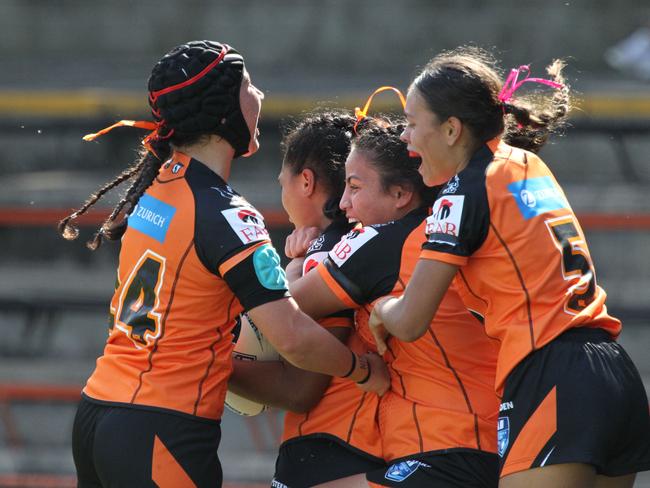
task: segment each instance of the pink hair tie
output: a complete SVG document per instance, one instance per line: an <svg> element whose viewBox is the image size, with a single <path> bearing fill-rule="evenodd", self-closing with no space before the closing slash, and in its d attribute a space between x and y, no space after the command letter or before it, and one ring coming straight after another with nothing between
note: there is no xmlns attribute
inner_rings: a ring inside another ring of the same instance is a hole
<svg viewBox="0 0 650 488"><path fill-rule="evenodd" d="M498 96L499 101L506 103L513 97L515 92L526 82L532 82L546 85L558 89L564 88L564 84L550 80L539 78L529 78L530 70L529 65L521 65L519 68L511 70ZM526 72L525 78L518 82L519 73Z"/></svg>

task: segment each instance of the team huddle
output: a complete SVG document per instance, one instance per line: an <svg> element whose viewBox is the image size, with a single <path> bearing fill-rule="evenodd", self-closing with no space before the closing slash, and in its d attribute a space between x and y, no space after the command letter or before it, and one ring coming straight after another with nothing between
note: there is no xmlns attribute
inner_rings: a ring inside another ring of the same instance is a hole
<svg viewBox="0 0 650 488"><path fill-rule="evenodd" d="M120 125L150 129L137 161L59 224L62 235L70 240L79 234L71 223L114 187L128 180L129 189L88 244L94 250L106 239L122 241L106 347L83 391L73 429L73 453L80 487L222 486L222 474L218 451L226 391L256 403L286 409L284 432L271 485L278 488L393 486L416 487L632 487L636 472L650 469L650 418L645 390L635 366L616 340L622 323L608 314L582 230L562 190L537 152L568 115L570 95L558 60L548 68L550 79L530 78L527 65L511 71L504 83L488 53L475 48L461 48L435 56L412 82L403 103L405 117L367 116L367 110L323 110L305 117L284 134L280 182L283 206L295 228L285 242L286 270L270 240L261 214L227 182L234 158L252 156L259 147L257 126L263 95L252 83L240 53L224 43L197 40L174 48L154 66L147 88L154 122L122 121L87 138L92 139ZM233 353L233 338L243 320L253 323L282 357L268 361L248 361ZM517 91L525 83L544 85L545 97L528 98Z"/></svg>

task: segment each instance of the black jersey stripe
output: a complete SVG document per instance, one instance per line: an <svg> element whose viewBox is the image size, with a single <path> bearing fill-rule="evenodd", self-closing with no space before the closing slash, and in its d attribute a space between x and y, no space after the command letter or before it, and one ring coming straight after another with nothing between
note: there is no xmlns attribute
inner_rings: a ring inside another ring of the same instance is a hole
<svg viewBox="0 0 650 488"><path fill-rule="evenodd" d="M357 416L361 408L362 407L368 393L364 391L362 396L356 409L351 420L350 427L349 425L348 433L346 438L346 442L349 444L350 442L355 423L356 423Z"/></svg>
<svg viewBox="0 0 650 488"><path fill-rule="evenodd" d="M223 334L221 328L229 323L234 317L231 320L231 313L232 307L235 301L236 297L233 295L228 305L226 319L221 325L217 327L217 337L210 345L211 359L208 364L204 375L199 383L197 397L194 407L194 415L196 415L202 394L202 388L205 381L208 377L211 369L216 359L216 356L214 348L221 340L223 338Z"/></svg>
<svg viewBox="0 0 650 488"><path fill-rule="evenodd" d="M511 261L525 296L529 327L529 331L532 350L536 350L534 334L534 325L532 316L530 296L524 281L523 276L517 263L506 243L500 235L495 226L490 221L490 226L493 231L508 255Z"/></svg>
<svg viewBox="0 0 650 488"><path fill-rule="evenodd" d="M152 348L148 357L148 368L140 372L139 377L138 384L129 403L134 403L143 383L143 376L152 370L153 366L153 357L157 350L159 341L164 337L165 331L165 325L174 301L175 291L186 259L194 245L194 239L192 239L180 260L176 274L171 289L169 301L161 323L161 332L159 336L156 340Z"/></svg>
<svg viewBox="0 0 650 488"><path fill-rule="evenodd" d="M441 353L447 367L451 371L455 378L457 382L465 400L469 413L475 416L475 413L472 406L466 389L463 383L455 369L451 364L445 351L431 327L429 327L428 331ZM477 444L480 444L478 433L478 431L476 428L476 436Z"/></svg>
<svg viewBox="0 0 650 488"><path fill-rule="evenodd" d="M416 402L412 402L412 414L416 428L416 431L418 435L419 448L419 452L423 452L423 438L419 422L417 415L416 406L417 406Z"/></svg>
<svg viewBox="0 0 650 488"><path fill-rule="evenodd" d="M481 301L487 306L488 306L488 301L484 299L475 293L470 286L463 272L462 268L459 268L458 272L462 279L467 289L473 296Z"/></svg>

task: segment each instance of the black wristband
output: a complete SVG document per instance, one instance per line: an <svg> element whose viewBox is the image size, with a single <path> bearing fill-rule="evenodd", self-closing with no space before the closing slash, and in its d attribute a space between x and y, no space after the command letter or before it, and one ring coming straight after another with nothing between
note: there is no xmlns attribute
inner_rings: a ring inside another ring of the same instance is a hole
<svg viewBox="0 0 650 488"><path fill-rule="evenodd" d="M351 366L349 370L345 375L341 376L341 378L346 378L352 375L356 367L357 362L356 355L353 351L350 350L350 351L352 355L352 361Z"/></svg>
<svg viewBox="0 0 650 488"><path fill-rule="evenodd" d="M368 371L366 377L360 381L357 382L357 384L363 384L367 383L371 375L371 367L370 362L366 360L367 367Z"/></svg>

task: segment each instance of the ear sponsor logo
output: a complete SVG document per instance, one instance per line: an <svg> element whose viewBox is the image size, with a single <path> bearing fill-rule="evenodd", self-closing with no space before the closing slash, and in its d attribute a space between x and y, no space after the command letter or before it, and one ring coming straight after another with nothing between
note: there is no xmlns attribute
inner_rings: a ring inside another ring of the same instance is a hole
<svg viewBox="0 0 650 488"><path fill-rule="evenodd" d="M329 257L339 266L346 262L353 254L365 244L377 235L379 232L371 227L365 227L363 228L355 229L342 238L329 253Z"/></svg>
<svg viewBox="0 0 650 488"><path fill-rule="evenodd" d="M570 207L559 188L554 182L551 177L546 176L517 181L508 185L508 189L515 201L524 219L527 220L534 217L551 211Z"/></svg>
<svg viewBox="0 0 650 488"><path fill-rule="evenodd" d="M447 195L438 199L434 204L432 210L432 215L427 218L425 232L429 242L435 242L455 246L458 242L465 195Z"/></svg>
<svg viewBox="0 0 650 488"><path fill-rule="evenodd" d="M252 207L240 207L224 210L221 212L230 226L237 235L241 242L245 244L262 240L268 239L269 235L268 230L265 228L263 216L257 210Z"/></svg>

